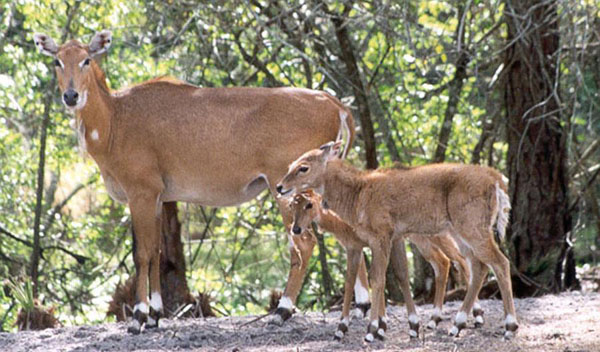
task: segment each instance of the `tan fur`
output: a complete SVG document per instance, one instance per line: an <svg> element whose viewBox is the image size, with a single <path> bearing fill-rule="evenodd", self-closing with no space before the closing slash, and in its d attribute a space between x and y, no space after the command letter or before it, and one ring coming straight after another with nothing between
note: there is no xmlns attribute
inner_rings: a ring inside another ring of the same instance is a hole
<svg viewBox="0 0 600 352"><path fill-rule="evenodd" d="M411 234L426 236L439 233L450 233L472 266L470 284L461 311L465 313L470 311L487 273L487 266L491 267L497 276L503 299L505 314L516 318L511 288L509 263L494 241L492 226L501 210L497 203L497 186L506 194L506 188L499 173L492 169L474 165L452 164L436 164L401 170L361 171L333 157L339 153L339 143L329 143L320 148L308 152L292 163L287 175L282 180L278 187L279 192L284 195L312 188L321 192L325 201L342 219L353 226L358 236L370 245L373 253L373 260L371 276L374 297L382 297L385 286L385 274L393 242L398 238ZM384 311L385 301L379 299L372 302L371 320L376 321Z"/></svg>
<svg viewBox="0 0 600 352"><path fill-rule="evenodd" d="M151 292L160 292L158 264L159 260L159 203L167 201L185 201L214 206L236 205L252 199L267 188L274 194L274 183L284 175L288 164L304 152L336 137L343 130L350 130L349 143L353 140L354 127L351 113L337 99L324 92L295 88L199 88L176 80L158 78L115 92L109 89L103 72L93 59L89 65L80 66L83 60L106 50L111 41L110 31L97 33L90 46L72 40L58 48L50 37L38 34L34 36L37 45L43 53L59 59L65 66L55 68L61 93L73 88L81 97L87 91L87 103L74 112L83 132L88 152L97 163L109 193L115 199L129 204L136 236L137 302L148 304L148 277ZM298 246L309 245L310 236L295 241ZM299 281L290 284L300 287L303 273L292 278ZM284 222L289 228L290 216L282 209ZM341 122L341 114L347 114L345 127ZM91 139L92 130L98 138ZM92 46L97 52L89 52ZM291 248L292 256L297 248Z"/></svg>
<svg viewBox="0 0 600 352"><path fill-rule="evenodd" d="M342 320L348 319L350 303L352 296L352 288L356 279L357 268L356 263L351 260L352 256L362 252L363 247L368 246L368 242L361 239L356 233L353 228L344 221L332 209L324 209L322 205L322 197L310 189L296 194L290 204L293 216L293 228L307 229L314 220L324 230L334 234L335 238L342 244L348 253L347 270L342 315ZM434 305L441 313L451 260L458 263L462 274L468 283L469 270L456 244L449 234L439 234L435 236L422 236L411 234L406 237L415 244L424 257L435 269L435 279L436 283ZM401 273L396 273L398 277L406 281L400 284L404 296L408 314L416 314L416 310L409 287L408 276ZM357 270L362 274L365 269L361 268ZM361 255L361 266L365 264ZM392 252L392 256L401 254Z"/></svg>

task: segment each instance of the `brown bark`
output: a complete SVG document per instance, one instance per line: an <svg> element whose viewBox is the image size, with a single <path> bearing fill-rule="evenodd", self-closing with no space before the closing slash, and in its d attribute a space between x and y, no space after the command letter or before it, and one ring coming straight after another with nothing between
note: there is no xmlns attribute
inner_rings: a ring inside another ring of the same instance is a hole
<svg viewBox="0 0 600 352"><path fill-rule="evenodd" d="M376 150L376 143L371 114L366 93L361 77L353 47L350 38L347 23L349 13L352 7L351 4L346 3L342 14L331 14L331 20L334 26L336 37L339 43L341 52L341 59L345 65L348 78L351 84L355 100L358 106L358 113L361 129L361 134L365 144L366 163L367 168L372 169L376 169L378 165Z"/></svg>
<svg viewBox="0 0 600 352"><path fill-rule="evenodd" d="M505 16L508 46L505 54L505 66L506 74L505 99L508 147L509 194L512 206L511 221L507 236L512 245L511 256L519 272L536 281L539 285L527 285L522 280L513 279L515 295L534 295L539 287L543 291L555 291L564 289L563 276L574 278L574 268L571 260L565 262L572 263L564 267L565 260L571 249L566 235L571 229L571 219L568 213L568 188L569 178L566 167L567 153L565 142L566 133L563 127L564 118L561 114L557 89L559 36L557 5L555 1L516 1L506 0Z"/></svg>

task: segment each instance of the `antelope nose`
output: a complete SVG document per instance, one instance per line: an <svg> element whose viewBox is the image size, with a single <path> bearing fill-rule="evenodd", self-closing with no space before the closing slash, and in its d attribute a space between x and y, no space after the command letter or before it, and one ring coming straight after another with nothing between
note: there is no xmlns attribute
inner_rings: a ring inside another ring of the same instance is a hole
<svg viewBox="0 0 600 352"><path fill-rule="evenodd" d="M299 235L302 231L300 227L296 225L293 225L292 230L293 233L297 235Z"/></svg>
<svg viewBox="0 0 600 352"><path fill-rule="evenodd" d="M278 193L282 193L283 187L282 185L277 185L276 189Z"/></svg>
<svg viewBox="0 0 600 352"><path fill-rule="evenodd" d="M76 105L78 100L78 93L73 89L69 89L63 93L63 99L66 105L72 107Z"/></svg>

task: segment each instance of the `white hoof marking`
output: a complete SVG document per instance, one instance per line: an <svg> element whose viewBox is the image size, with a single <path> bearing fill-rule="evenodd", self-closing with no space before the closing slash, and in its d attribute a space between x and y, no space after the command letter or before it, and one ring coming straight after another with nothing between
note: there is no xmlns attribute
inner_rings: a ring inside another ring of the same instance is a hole
<svg viewBox="0 0 600 352"><path fill-rule="evenodd" d="M135 305L133 311L135 315L136 310L137 311L139 311L144 314L148 314L149 313L149 309L148 305L144 302L140 302Z"/></svg>
<svg viewBox="0 0 600 352"><path fill-rule="evenodd" d="M150 305L154 311L158 312L162 311L163 307L162 299L160 293L156 292L154 292L151 294Z"/></svg>
<svg viewBox="0 0 600 352"><path fill-rule="evenodd" d="M373 334L369 333L365 336L365 341L370 342L371 342L375 339L374 338Z"/></svg>
<svg viewBox="0 0 600 352"><path fill-rule="evenodd" d="M455 319L455 324L458 325L466 323L467 319L467 317L466 313L461 311L462 312L458 312Z"/></svg>
<svg viewBox="0 0 600 352"><path fill-rule="evenodd" d="M340 339L344 337L344 333L340 330L338 330L335 332L335 336Z"/></svg>
<svg viewBox="0 0 600 352"><path fill-rule="evenodd" d="M409 332L410 337L416 338L417 336L418 338L418 332L414 330L410 329Z"/></svg>
<svg viewBox="0 0 600 352"><path fill-rule="evenodd" d="M384 330L380 328L380 329L377 330L377 334L382 337L386 336L385 335L385 331Z"/></svg>
<svg viewBox="0 0 600 352"><path fill-rule="evenodd" d="M476 316L475 318L475 322L478 324L484 324L484 320L482 316L478 315L480 316Z"/></svg>
<svg viewBox="0 0 600 352"><path fill-rule="evenodd" d="M437 327L437 323L433 320L430 320L427 325L427 329L428 327L429 329L433 330Z"/></svg>
<svg viewBox="0 0 600 352"><path fill-rule="evenodd" d="M294 309L293 308L293 304L290 298L286 296L282 296L279 302L278 307L279 308L284 308L290 310Z"/></svg>
<svg viewBox="0 0 600 352"><path fill-rule="evenodd" d="M457 336L459 332L459 329L455 326L454 326L450 329L449 334L451 336Z"/></svg>

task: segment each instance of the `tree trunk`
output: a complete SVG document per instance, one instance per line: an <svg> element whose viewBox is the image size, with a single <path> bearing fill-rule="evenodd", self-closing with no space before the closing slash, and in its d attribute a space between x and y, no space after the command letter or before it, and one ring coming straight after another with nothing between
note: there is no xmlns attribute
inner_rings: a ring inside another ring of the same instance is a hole
<svg viewBox="0 0 600 352"><path fill-rule="evenodd" d="M44 111L42 119L42 124L40 130L40 143L39 158L37 176L36 204L34 216L33 239L33 246L30 258L30 278L32 282L32 293L34 298L37 298L39 290L39 261L41 256L40 233L40 229L43 206L44 181L45 167L45 155L47 132L49 124L51 106L54 89L50 89L46 93L44 101ZM55 87L56 78L52 78L49 87Z"/></svg>
<svg viewBox="0 0 600 352"><path fill-rule="evenodd" d="M564 118L561 114L558 95L559 31L556 1L537 0L521 1L506 0L507 45L505 56L506 83L505 98L508 150L507 162L510 181L509 194L512 206L511 221L507 236L512 245L511 258L519 272L538 283L529 285L521 279L513 278L515 296L532 295L540 291L557 291L566 288L562 277L574 278L574 267L571 260L565 260L571 250L567 236L571 228L571 218L568 212L568 186L569 178L566 167L567 153L565 142Z"/></svg>
<svg viewBox="0 0 600 352"><path fill-rule="evenodd" d="M376 151L376 144L374 130L367 96L362 81L348 31L347 18L352 7L350 4L346 3L342 14L332 14L331 20L334 25L336 37L339 43L341 52L341 58L345 65L349 80L352 86L352 88L358 108L358 113L361 129L361 134L365 143L366 165L368 169L376 169L378 166Z"/></svg>
<svg viewBox="0 0 600 352"><path fill-rule="evenodd" d="M186 279L186 268L183 247L181 240L181 224L178 218L177 206L177 202L166 202L163 206L162 219L160 269L161 281L161 294L166 315L169 312L174 312L180 305L195 302L189 291Z"/></svg>

